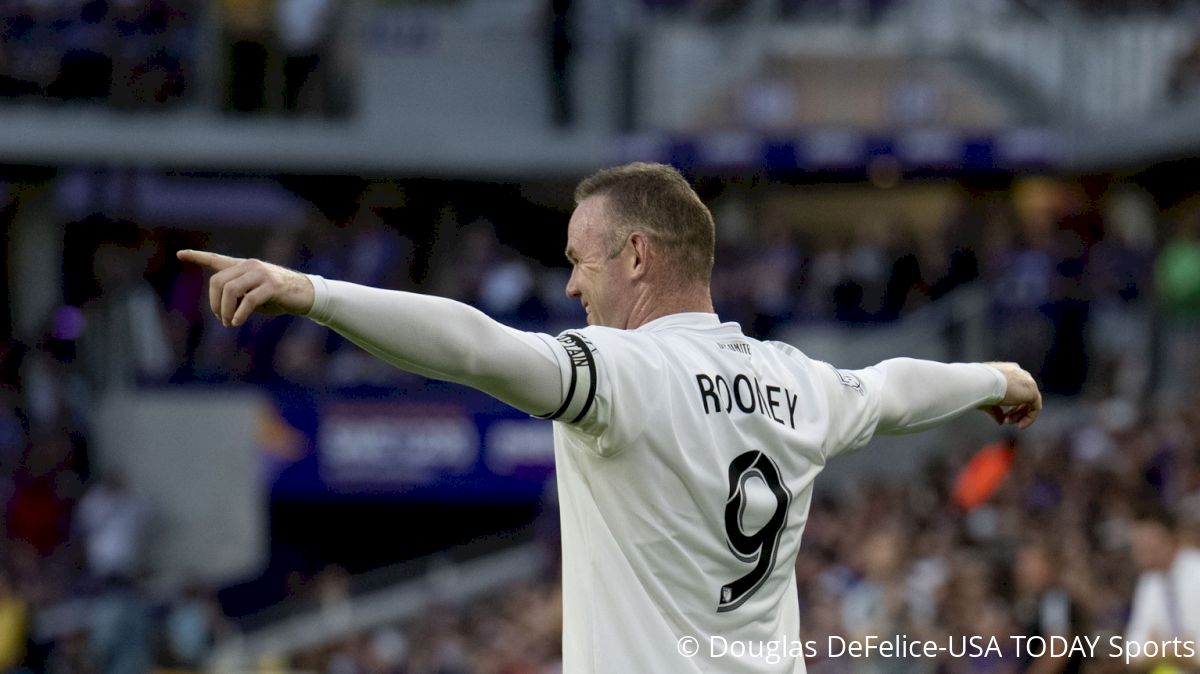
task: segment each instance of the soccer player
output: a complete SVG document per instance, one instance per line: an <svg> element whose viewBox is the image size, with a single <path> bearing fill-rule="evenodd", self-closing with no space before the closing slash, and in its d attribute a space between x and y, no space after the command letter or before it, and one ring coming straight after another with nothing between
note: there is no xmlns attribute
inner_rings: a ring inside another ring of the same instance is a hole
<svg viewBox="0 0 1200 674"><path fill-rule="evenodd" d="M709 295L715 233L712 215L681 175L668 165L638 163L602 170L578 184L565 255L573 267L565 292L582 303L589 326L553 337L509 329L469 306L443 298L370 288L306 275L267 263L198 251L180 251L179 258L214 269L209 286L211 308L227 326L240 326L253 311L296 313L332 328L372 353L407 371L473 386L532 415L553 420L562 523L564 616L563 671L579 673L804 672L803 657L786 645L801 638L794 568L816 477L830 458L864 445L875 434L923 431L970 409L983 408L998 421L1028 427L1041 410L1041 397L1032 376L1012 363L950 364L899 358L853 372L810 359L792 345L748 339L736 324L719 321Z"/></svg>

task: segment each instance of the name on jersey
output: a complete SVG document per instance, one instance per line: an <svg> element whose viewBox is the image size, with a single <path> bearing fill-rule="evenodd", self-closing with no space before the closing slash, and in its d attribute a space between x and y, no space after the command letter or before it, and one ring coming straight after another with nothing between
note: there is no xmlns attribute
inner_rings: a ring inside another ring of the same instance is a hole
<svg viewBox="0 0 1200 674"><path fill-rule="evenodd" d="M763 384L755 377L739 374L730 379L721 374L695 374L700 397L705 414L722 413L731 414L734 409L747 414L760 414L781 424L795 428L795 416L799 397L783 387Z"/></svg>

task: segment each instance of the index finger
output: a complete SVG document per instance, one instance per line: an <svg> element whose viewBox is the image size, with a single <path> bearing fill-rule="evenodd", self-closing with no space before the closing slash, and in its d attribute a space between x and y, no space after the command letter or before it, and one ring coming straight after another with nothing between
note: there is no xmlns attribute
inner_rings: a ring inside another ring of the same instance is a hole
<svg viewBox="0 0 1200 674"><path fill-rule="evenodd" d="M197 264L208 268L214 271L219 271L237 264L242 259L210 252L186 249L177 252L177 258L182 261Z"/></svg>

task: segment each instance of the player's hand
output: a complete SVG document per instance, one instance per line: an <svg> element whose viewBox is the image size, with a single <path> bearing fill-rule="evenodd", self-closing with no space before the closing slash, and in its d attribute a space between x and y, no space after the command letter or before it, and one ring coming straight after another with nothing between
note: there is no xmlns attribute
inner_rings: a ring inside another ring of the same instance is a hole
<svg viewBox="0 0 1200 674"><path fill-rule="evenodd" d="M304 274L255 259L237 258L204 251L182 250L177 252L178 259L203 266L214 272L209 282L209 296L211 309L226 327L242 326L254 311L270 315L285 313L306 314L314 304L315 292L311 282Z"/></svg>
<svg viewBox="0 0 1200 674"><path fill-rule="evenodd" d="M1036 420L1042 408L1042 396L1032 375L1015 363L1007 362L988 362L987 365L1000 371L1008 381L1005 397L998 403L980 408L986 412L999 424L1014 423L1021 429L1027 428Z"/></svg>

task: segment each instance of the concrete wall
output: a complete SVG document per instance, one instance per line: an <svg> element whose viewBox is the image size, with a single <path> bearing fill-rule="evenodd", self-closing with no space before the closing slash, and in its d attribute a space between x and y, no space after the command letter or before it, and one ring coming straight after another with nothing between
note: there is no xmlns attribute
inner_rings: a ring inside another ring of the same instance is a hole
<svg viewBox="0 0 1200 674"><path fill-rule="evenodd" d="M125 477L132 493L149 508L150 520L146 538L147 560L154 586L168 587L194 579L224 584L254 575L265 565L267 549L267 496L260 475L261 456L256 437L260 417L268 409L257 391L222 388L209 391L145 390L112 395L101 401L96 414L95 458L101 472L116 470Z"/></svg>

